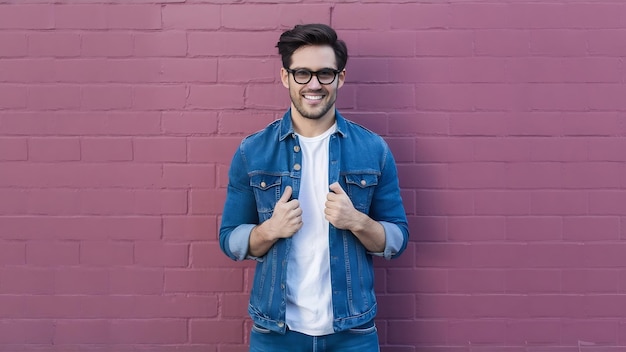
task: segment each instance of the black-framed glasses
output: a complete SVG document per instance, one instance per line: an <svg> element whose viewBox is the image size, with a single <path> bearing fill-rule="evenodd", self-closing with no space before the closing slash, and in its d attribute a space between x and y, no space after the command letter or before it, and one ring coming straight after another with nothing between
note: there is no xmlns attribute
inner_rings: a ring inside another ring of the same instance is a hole
<svg viewBox="0 0 626 352"><path fill-rule="evenodd" d="M325 68L317 71L313 71L306 69L294 69L284 68L288 73L292 74L296 83L304 85L309 83L314 75L316 76L319 83L323 85L328 85L334 82L335 78L342 71L340 70Z"/></svg>

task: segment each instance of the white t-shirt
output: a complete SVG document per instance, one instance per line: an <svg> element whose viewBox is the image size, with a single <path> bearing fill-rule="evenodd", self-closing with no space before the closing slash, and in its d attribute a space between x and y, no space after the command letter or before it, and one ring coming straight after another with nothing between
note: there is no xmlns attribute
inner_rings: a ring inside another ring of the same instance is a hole
<svg viewBox="0 0 626 352"><path fill-rule="evenodd" d="M329 191L328 176L329 152L329 143L330 137L336 130L336 124L319 136L309 138L298 135L302 154L302 165L301 184L298 198L302 212L303 227L292 237L292 242L287 269L287 287L286 320L289 329L312 336L320 336L333 333L332 292L330 274L329 243L329 223L325 218L324 210L327 195Z"/></svg>

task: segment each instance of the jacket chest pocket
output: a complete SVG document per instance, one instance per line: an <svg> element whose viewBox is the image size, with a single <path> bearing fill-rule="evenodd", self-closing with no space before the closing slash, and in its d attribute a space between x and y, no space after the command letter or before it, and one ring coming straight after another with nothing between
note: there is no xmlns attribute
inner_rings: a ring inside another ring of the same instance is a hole
<svg viewBox="0 0 626 352"><path fill-rule="evenodd" d="M266 220L271 216L276 203L280 197L281 191L281 176L261 174L250 177L250 186L253 188L260 220L262 222Z"/></svg>
<svg viewBox="0 0 626 352"><path fill-rule="evenodd" d="M347 192L355 208L360 211L367 214L369 210L374 192L375 189L378 184L378 175L369 173L353 173L344 175L347 187Z"/></svg>

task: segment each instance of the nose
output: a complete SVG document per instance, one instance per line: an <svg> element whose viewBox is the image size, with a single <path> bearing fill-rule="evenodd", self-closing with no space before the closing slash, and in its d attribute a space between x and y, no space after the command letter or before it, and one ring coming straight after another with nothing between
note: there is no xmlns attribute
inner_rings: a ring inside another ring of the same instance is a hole
<svg viewBox="0 0 626 352"><path fill-rule="evenodd" d="M313 74L310 81L307 83L307 87L311 89L319 89L321 86L317 74Z"/></svg>

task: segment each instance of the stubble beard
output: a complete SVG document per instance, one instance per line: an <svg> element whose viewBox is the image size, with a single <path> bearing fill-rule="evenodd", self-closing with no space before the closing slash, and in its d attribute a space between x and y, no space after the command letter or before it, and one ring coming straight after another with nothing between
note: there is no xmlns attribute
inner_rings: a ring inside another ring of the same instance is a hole
<svg viewBox="0 0 626 352"><path fill-rule="evenodd" d="M291 93L291 99L292 103L295 108L301 116L308 119L317 120L325 116L331 109L334 105L336 101L336 96L331 97L329 101L317 108L312 110L306 108L304 103L301 102L305 99L300 93ZM328 92L326 92L326 96L329 97Z"/></svg>

